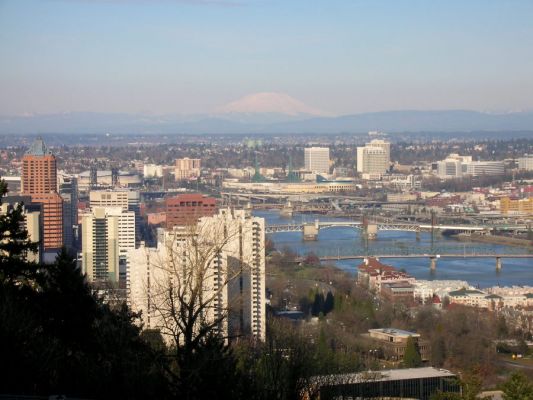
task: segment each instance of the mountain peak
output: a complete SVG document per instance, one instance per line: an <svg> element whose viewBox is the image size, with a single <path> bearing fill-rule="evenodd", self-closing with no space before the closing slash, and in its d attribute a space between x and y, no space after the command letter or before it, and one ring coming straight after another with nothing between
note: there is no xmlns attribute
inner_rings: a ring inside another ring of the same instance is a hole
<svg viewBox="0 0 533 400"><path fill-rule="evenodd" d="M216 108L215 112L218 114L247 113L257 114L262 113L282 114L290 116L295 116L303 114L313 116L325 116L327 113L309 106L302 102L284 93L270 92L261 92L248 95L222 106Z"/></svg>

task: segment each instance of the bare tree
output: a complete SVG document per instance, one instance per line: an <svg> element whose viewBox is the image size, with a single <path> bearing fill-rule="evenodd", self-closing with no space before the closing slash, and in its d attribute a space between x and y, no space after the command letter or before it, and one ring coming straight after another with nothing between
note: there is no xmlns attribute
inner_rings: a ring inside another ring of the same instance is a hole
<svg viewBox="0 0 533 400"><path fill-rule="evenodd" d="M197 353L215 336L227 342L228 338L244 334L250 325L250 333L255 334L256 327L264 318L264 220L250 219L241 214L236 218L222 213L215 217L203 218L196 224L178 228L166 233L163 242L156 251L152 251L149 257L149 271L145 284L145 290L148 312L147 318L152 318L149 327L157 326L172 348L173 356L176 360L178 382L197 372L192 370Z"/></svg>

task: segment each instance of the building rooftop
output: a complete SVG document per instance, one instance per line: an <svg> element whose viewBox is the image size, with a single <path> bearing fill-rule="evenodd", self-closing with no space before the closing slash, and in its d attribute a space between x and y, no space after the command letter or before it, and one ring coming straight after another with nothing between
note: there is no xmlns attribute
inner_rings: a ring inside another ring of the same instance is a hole
<svg viewBox="0 0 533 400"><path fill-rule="evenodd" d="M449 292L449 296L461 296L480 295L486 295L482 291L469 289L463 289L465 288L458 290Z"/></svg>
<svg viewBox="0 0 533 400"><path fill-rule="evenodd" d="M368 257L357 267L359 268L357 269L371 271L369 270L391 271L397 271L395 267L385 264L381 263L379 260L373 257Z"/></svg>
<svg viewBox="0 0 533 400"><path fill-rule="evenodd" d="M371 334L372 332L385 334L390 336L399 337L404 337L406 338L411 336L416 337L417 337L421 336L417 333L395 328L380 328L378 329L370 329L368 330Z"/></svg>
<svg viewBox="0 0 533 400"><path fill-rule="evenodd" d="M51 155L52 155L52 153L48 148L41 137L38 137L32 144L28 151L27 150L26 155L40 156Z"/></svg>
<svg viewBox="0 0 533 400"><path fill-rule="evenodd" d="M447 370L430 367L422 367L420 368L415 368L397 369L377 371L368 371L356 373L325 376L311 378L314 380L321 382L327 382L327 385L351 384L356 383L370 382L389 381L415 379L455 377L455 374Z"/></svg>

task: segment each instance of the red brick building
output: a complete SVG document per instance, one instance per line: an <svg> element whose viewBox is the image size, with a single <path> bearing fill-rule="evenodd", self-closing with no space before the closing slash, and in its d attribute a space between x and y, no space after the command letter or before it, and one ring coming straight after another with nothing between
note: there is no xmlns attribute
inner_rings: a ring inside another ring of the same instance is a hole
<svg viewBox="0 0 533 400"><path fill-rule="evenodd" d="M175 197L165 198L166 226L168 230L175 226L192 225L200 218L204 216L212 216L217 212L216 199L211 197L205 196L201 194L182 194Z"/></svg>
<svg viewBox="0 0 533 400"><path fill-rule="evenodd" d="M22 157L22 193L26 195L50 193L57 192L57 165L55 157L46 146L41 138L37 138L34 142L26 154Z"/></svg>
<svg viewBox="0 0 533 400"><path fill-rule="evenodd" d="M47 147L41 138L37 138L28 151L23 157L22 162L22 194L31 196L32 202L39 203L43 205L43 248L45 252L48 250L60 249L63 244L63 217L62 213L63 201L61 197L58 193L57 174L57 167L56 158Z"/></svg>

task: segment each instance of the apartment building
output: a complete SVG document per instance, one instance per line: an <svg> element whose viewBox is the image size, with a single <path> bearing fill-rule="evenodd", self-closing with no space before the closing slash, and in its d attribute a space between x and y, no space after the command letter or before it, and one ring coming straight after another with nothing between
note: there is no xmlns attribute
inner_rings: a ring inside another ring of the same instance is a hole
<svg viewBox="0 0 533 400"><path fill-rule="evenodd" d="M92 207L91 211L82 215L82 269L90 282L110 282L115 283L126 282L127 272L127 251L135 248L135 214L131 211L126 211L121 207Z"/></svg>
<svg viewBox="0 0 533 400"><path fill-rule="evenodd" d="M266 332L265 283L265 255L264 251L265 223L263 218L251 217L244 210L222 209L216 214L209 217L202 217L197 225L177 227L170 231L163 232L156 248L141 247L129 250L128 254L130 291L128 299L133 311L142 311L144 327L152 329L160 329L164 335L168 332L164 317L161 312L168 299L168 281L177 282L173 289L185 293L189 290L179 283L187 282L194 287L201 288L202 297L208 304L205 308L205 317L209 321L221 320L218 328L221 333L234 337L238 335L250 336L264 341ZM194 276L201 271L203 278L201 285L194 281Z"/></svg>
<svg viewBox="0 0 533 400"><path fill-rule="evenodd" d="M304 149L304 158L305 170L320 174L329 174L330 166L330 151L328 147L309 147Z"/></svg>

